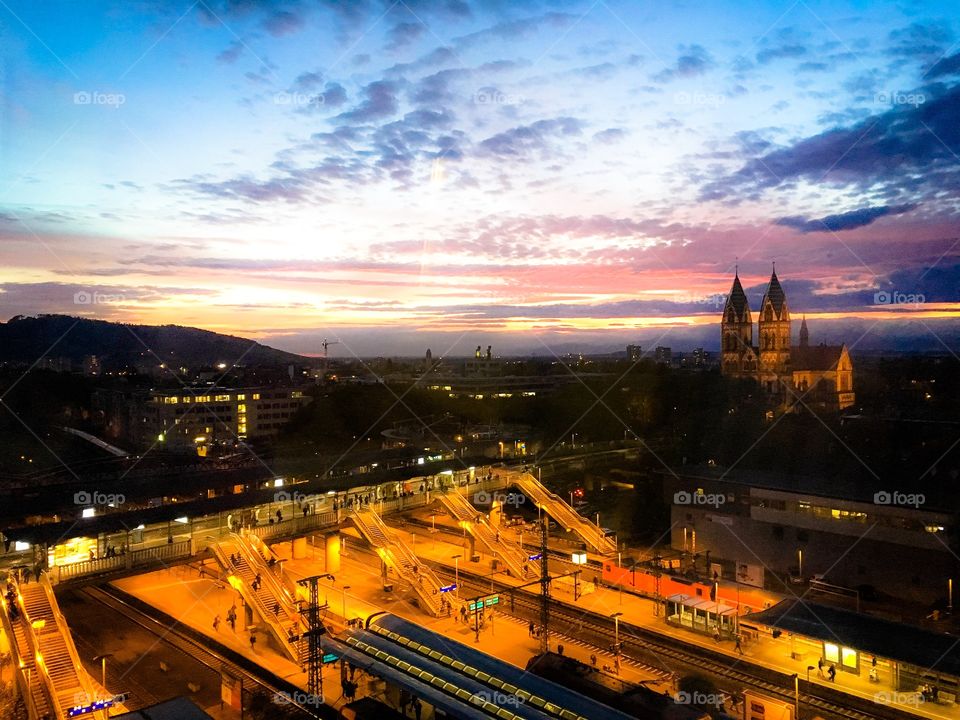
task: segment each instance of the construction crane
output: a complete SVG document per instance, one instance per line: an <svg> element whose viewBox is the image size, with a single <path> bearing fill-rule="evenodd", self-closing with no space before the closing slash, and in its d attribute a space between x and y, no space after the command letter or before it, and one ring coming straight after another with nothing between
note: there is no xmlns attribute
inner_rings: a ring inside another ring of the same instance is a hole
<svg viewBox="0 0 960 720"><path fill-rule="evenodd" d="M321 344L323 351L323 359L322 370L318 378L318 384L324 382L325 382L328 366L328 347L331 345L340 344L340 341L328 341L325 337Z"/></svg>

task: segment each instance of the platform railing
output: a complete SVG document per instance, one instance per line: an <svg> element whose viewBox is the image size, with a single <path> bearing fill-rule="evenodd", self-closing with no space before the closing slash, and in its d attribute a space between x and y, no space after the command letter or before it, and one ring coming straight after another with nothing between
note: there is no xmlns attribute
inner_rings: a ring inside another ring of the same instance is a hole
<svg viewBox="0 0 960 720"><path fill-rule="evenodd" d="M143 566L175 561L188 558L192 555L191 540L185 540L153 547L135 550L108 558L101 558L56 566L51 569L57 583L85 576L100 575L127 570Z"/></svg>

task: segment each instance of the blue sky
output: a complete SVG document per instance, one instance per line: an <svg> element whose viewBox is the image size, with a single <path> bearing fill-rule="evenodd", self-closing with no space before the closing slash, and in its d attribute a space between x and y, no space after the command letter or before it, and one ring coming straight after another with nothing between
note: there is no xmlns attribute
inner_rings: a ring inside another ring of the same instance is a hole
<svg viewBox="0 0 960 720"><path fill-rule="evenodd" d="M62 312L137 322L178 322L255 337L297 351L311 351L319 336L343 336L360 352L465 346L490 340L505 349L548 343L620 344L626 340L716 344L716 296L727 291L736 262L755 305L775 259L795 314L806 313L824 339L950 348L956 335L960 162L960 51L957 3L372 2L331 3L240 0L189 2L4 2L0 3L0 241L4 250L0 313ZM877 303L881 291L922 297L922 303ZM91 292L94 302L76 304L78 291Z"/></svg>

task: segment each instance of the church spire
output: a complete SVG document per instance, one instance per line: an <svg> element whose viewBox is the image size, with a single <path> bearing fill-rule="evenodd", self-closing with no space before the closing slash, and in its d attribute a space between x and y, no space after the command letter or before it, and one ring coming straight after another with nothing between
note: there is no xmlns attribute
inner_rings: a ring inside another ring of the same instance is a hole
<svg viewBox="0 0 960 720"><path fill-rule="evenodd" d="M804 314L802 321L799 333L799 344L801 348L805 348L809 347L809 332L806 321L805 315Z"/></svg>

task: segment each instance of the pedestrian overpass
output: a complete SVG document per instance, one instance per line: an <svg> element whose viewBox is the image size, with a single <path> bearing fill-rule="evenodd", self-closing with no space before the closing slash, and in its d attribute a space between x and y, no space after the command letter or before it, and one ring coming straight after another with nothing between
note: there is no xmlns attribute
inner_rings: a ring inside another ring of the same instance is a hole
<svg viewBox="0 0 960 720"><path fill-rule="evenodd" d="M512 484L528 498L533 501L540 510L546 514L565 530L576 535L592 550L602 555L609 556L617 553L617 543L605 534L604 530L598 525L585 518L558 495L550 491L529 473L509 473L508 482Z"/></svg>
<svg viewBox="0 0 960 720"><path fill-rule="evenodd" d="M80 661L66 622L60 610L47 575L42 575L35 583L20 583L10 574L4 582L2 623L10 644L16 682L24 699L30 720L60 720L81 715L99 720L106 720L107 713L103 701L107 700L105 691L99 692Z"/></svg>

